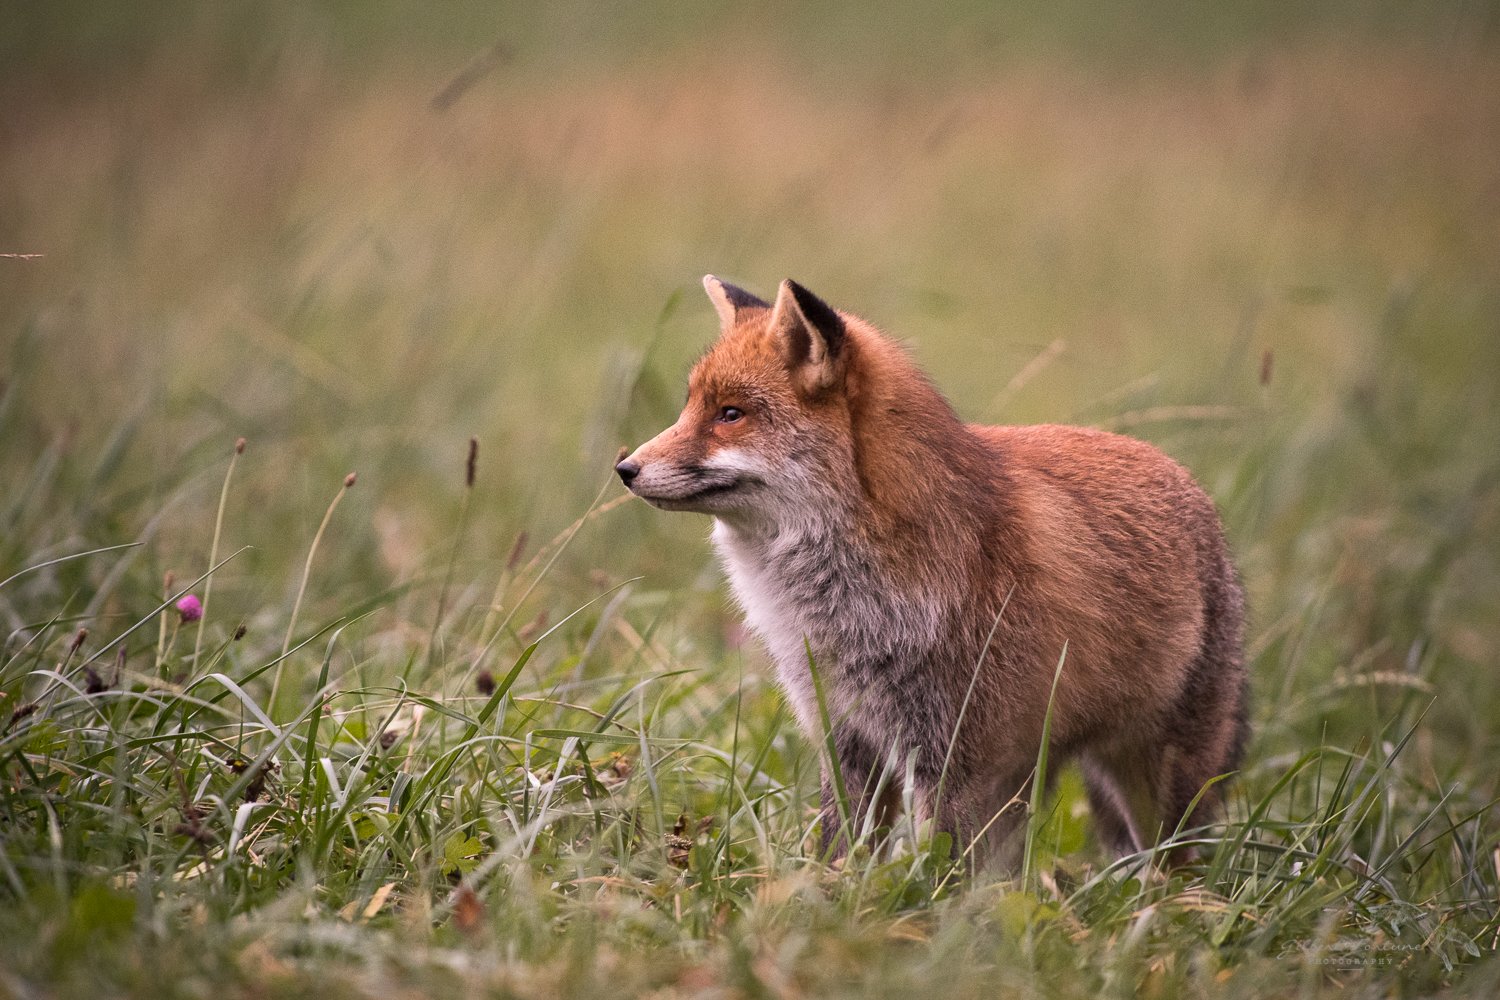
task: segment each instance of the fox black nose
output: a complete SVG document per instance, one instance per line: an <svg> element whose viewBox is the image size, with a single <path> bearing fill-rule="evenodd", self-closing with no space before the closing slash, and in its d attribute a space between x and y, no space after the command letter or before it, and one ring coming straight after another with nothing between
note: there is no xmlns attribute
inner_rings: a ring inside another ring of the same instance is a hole
<svg viewBox="0 0 1500 1000"><path fill-rule="evenodd" d="M624 459L615 466L615 470L620 476L624 484L628 486L634 480L641 470L641 466L637 463L629 459Z"/></svg>

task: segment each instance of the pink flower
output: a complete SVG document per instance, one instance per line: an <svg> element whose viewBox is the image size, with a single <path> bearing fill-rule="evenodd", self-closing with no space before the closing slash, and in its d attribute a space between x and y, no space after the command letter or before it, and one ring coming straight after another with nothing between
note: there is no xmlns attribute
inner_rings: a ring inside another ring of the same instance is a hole
<svg viewBox="0 0 1500 1000"><path fill-rule="evenodd" d="M189 594L177 601L176 607L184 624L199 620L203 614L203 608L200 600L195 595Z"/></svg>

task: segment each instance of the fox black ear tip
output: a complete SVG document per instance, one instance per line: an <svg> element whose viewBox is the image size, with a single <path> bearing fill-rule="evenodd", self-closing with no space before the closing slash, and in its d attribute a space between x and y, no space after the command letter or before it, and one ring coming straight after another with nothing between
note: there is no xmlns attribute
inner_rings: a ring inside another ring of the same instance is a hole
<svg viewBox="0 0 1500 1000"><path fill-rule="evenodd" d="M817 298L807 287L796 280L791 278L785 278L782 284L783 290L794 297L800 302Z"/></svg>

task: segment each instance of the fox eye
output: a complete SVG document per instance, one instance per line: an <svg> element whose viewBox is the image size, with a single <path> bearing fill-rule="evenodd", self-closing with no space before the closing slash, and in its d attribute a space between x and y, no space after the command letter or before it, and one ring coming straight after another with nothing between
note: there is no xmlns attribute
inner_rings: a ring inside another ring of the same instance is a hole
<svg viewBox="0 0 1500 1000"><path fill-rule="evenodd" d="M733 423L737 422L743 418L744 414L742 410L736 407L730 406L722 407L717 418L720 423Z"/></svg>

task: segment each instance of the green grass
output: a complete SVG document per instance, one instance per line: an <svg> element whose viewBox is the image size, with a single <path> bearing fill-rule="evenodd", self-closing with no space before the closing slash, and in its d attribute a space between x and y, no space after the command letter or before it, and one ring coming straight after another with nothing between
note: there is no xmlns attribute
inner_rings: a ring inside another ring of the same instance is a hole
<svg viewBox="0 0 1500 1000"><path fill-rule="evenodd" d="M1500 491L1500 194L1500 64L1486 7L1340 4L1301 18L1254 4L1223 23L1163 3L1134 20L973 5L917 22L789 12L761 23L705 4L697 16L454 13L426 20L398 4L108 21L63 6L13 17L0 72L0 253L0 291L0 996L1045 996L1494 995L1500 934ZM688 364L714 332L696 281L710 270L767 291L788 275L901 335L970 419L1087 422L1149 437L1188 464L1218 500L1251 597L1255 736L1222 828L1182 832L1201 860L1168 876L1099 854L1074 772L1032 803L1025 874L969 880L907 823L892 847L822 864L814 831L819 743L800 734L728 603L699 517L663 515L620 497L608 460L673 418ZM513 52L440 111L431 100L499 36ZM172 608L189 591L208 603L201 629Z"/></svg>

